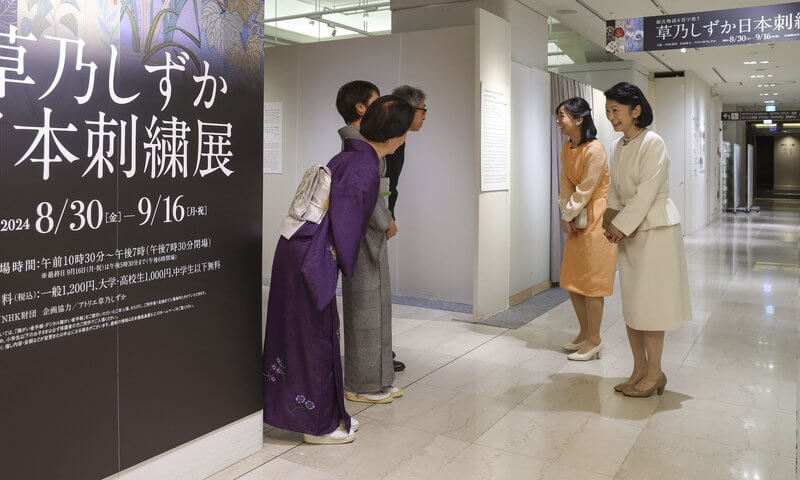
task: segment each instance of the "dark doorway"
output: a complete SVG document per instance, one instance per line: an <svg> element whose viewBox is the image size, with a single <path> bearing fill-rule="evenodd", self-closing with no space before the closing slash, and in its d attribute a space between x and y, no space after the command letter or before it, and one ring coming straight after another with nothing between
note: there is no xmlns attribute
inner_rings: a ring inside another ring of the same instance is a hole
<svg viewBox="0 0 800 480"><path fill-rule="evenodd" d="M755 136L755 176L757 195L771 194L774 190L774 137L770 136Z"/></svg>

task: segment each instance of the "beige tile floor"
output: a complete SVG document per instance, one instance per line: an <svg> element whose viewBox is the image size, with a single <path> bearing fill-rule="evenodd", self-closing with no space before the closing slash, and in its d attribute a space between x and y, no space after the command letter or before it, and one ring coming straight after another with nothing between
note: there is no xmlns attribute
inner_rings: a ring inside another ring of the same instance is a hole
<svg viewBox="0 0 800 480"><path fill-rule="evenodd" d="M664 359L669 385L665 396L631 400L613 392L611 387L629 373L631 366L619 293L608 299L604 324L605 357L589 363L569 363L559 346L577 332L572 306L565 303L516 331L455 321L464 315L404 306L394 307L394 345L399 358L406 362L409 369L398 376L397 384L406 388L406 395L389 405L348 404L350 411L363 423L355 444L340 446L302 445L300 435L266 428L262 451L211 478L215 480L273 480L474 479L787 480L797 478L798 335L800 324L800 212L774 211L752 216L727 216L686 239L695 320L667 336Z"/></svg>

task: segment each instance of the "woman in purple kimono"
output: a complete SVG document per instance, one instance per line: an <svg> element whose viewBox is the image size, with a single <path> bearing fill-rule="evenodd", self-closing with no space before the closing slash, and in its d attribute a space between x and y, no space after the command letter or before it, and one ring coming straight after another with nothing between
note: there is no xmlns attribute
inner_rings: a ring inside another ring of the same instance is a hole
<svg viewBox="0 0 800 480"><path fill-rule="evenodd" d="M363 116L360 132L365 140L349 139L344 142L344 150L328 163L331 174L330 204L326 215L319 224L307 222L289 239L280 237L274 259L269 297L263 364L264 389L263 398L265 423L284 429L303 433L306 443L335 444L353 442L358 424L345 411L336 292L339 268L346 277L352 275L360 246L379 194L378 158L394 152L404 142L415 113L413 107L399 97L385 96L372 103Z"/></svg>

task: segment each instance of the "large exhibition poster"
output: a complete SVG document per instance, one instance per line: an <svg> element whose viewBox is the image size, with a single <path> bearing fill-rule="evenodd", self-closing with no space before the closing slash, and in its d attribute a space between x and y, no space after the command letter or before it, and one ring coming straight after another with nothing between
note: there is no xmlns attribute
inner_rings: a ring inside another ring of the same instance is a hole
<svg viewBox="0 0 800 480"><path fill-rule="evenodd" d="M260 320L263 76L263 3L255 0L0 0L0 353L0 479L88 479L105 477L260 410Z"/></svg>

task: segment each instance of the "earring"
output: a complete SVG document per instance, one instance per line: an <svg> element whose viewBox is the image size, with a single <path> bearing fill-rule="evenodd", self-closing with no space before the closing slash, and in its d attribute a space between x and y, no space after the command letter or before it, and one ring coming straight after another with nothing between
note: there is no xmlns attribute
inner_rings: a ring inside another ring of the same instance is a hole
<svg viewBox="0 0 800 480"><path fill-rule="evenodd" d="M582 125L582 122L578 122L576 123L578 126Z"/></svg>

